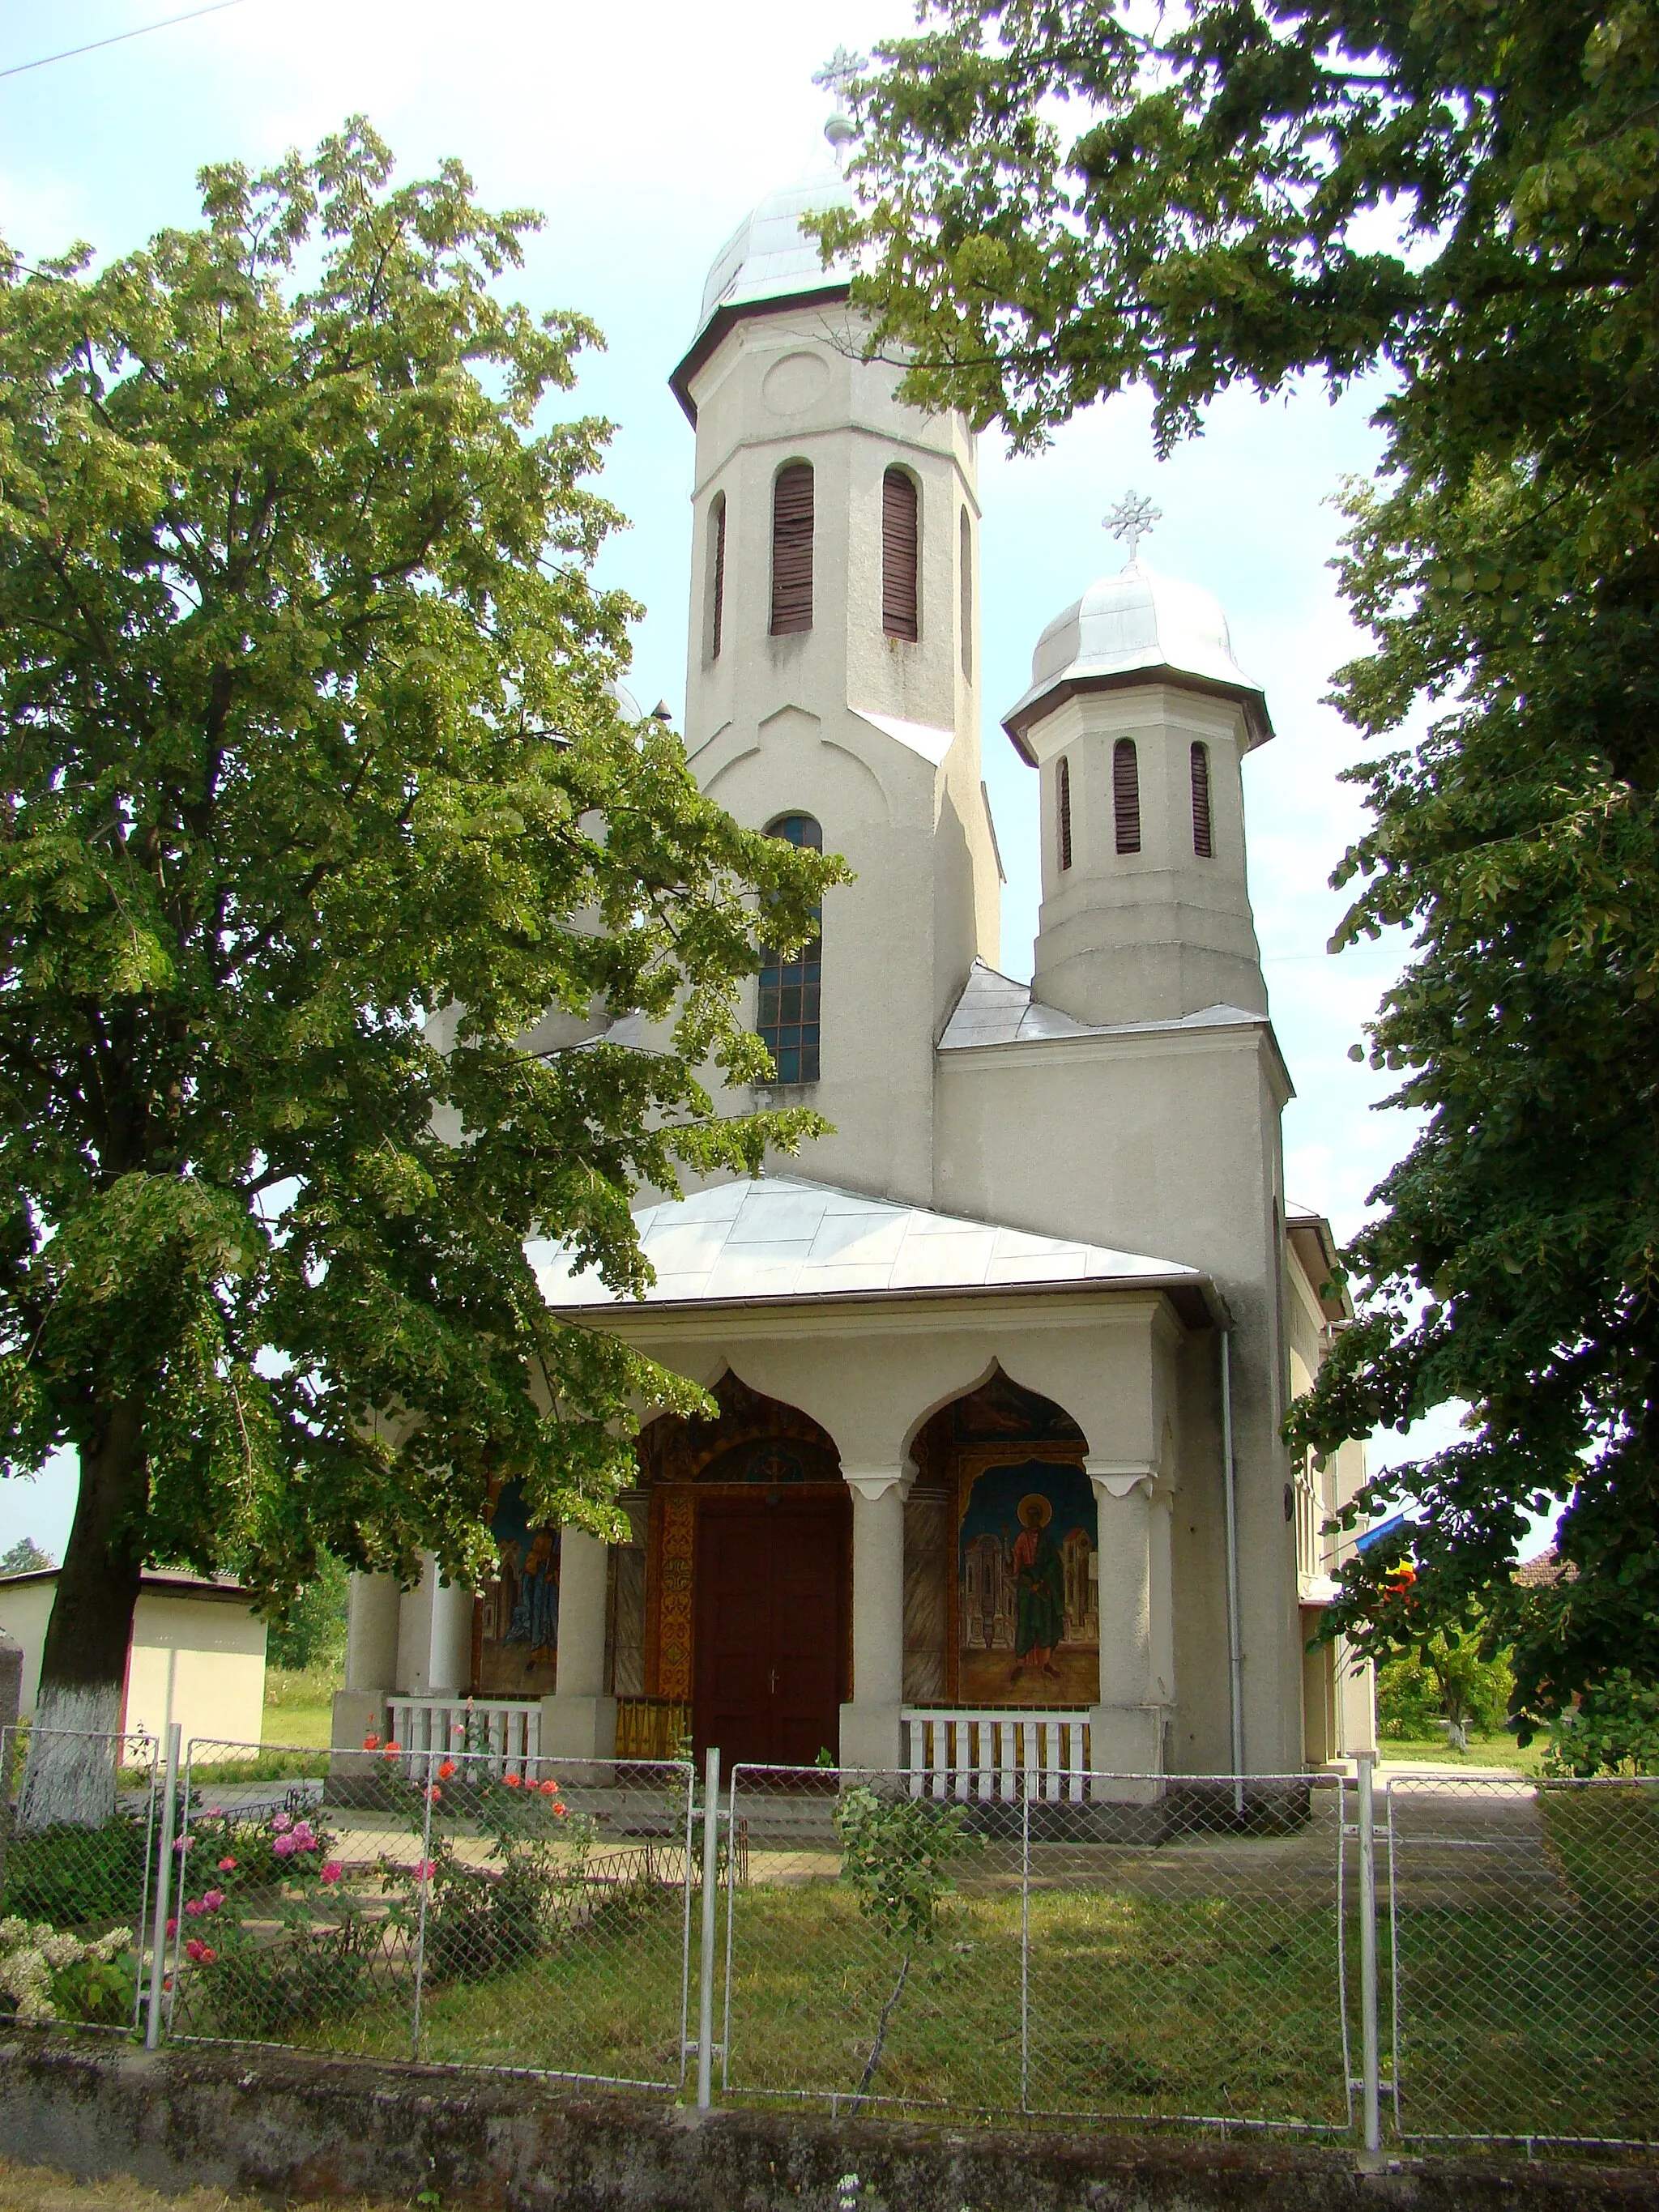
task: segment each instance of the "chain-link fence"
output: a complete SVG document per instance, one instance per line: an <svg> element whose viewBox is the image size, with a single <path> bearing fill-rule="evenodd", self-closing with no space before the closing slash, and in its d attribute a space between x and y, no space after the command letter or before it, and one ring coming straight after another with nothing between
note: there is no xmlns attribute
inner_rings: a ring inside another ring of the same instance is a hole
<svg viewBox="0 0 1659 2212"><path fill-rule="evenodd" d="M738 1767L725 1789L684 1762L518 1758L459 1728L451 1747L368 1741L345 1753L151 1739L17 1730L0 1735L0 2018L520 2069L684 2094L864 2109L1323 2133L1649 2147L1659 2142L1659 1780L1564 1782L1455 1771L1396 1777L1373 1795L1369 1775L1224 1778Z"/></svg>
<svg viewBox="0 0 1659 2212"><path fill-rule="evenodd" d="M144 1733L96 1734L21 1727L0 1731L0 2011L21 2022L130 2032L140 2021L159 1816L159 1768L155 1740Z"/></svg>
<svg viewBox="0 0 1659 2212"><path fill-rule="evenodd" d="M1066 2117L1340 2130L1351 2122L1345 2024L1341 1786L1336 1777L1253 1778L1243 1791L1224 1782L1063 1775L1035 1790L933 1797L908 1773L846 1774L739 1766L732 1777L722 2080L732 2094L821 2099L839 2111L870 2104Z"/></svg>
<svg viewBox="0 0 1659 2212"><path fill-rule="evenodd" d="M1379 1863L1393 2009L1393 2108L1401 2137L1650 2143L1659 2132L1659 1780L1541 1781L1463 1773L1391 1779Z"/></svg>
<svg viewBox="0 0 1659 2212"><path fill-rule="evenodd" d="M683 1764L511 1759L465 1744L420 1752L371 1738L362 1751L332 1755L325 1780L236 1780L259 1747L193 1741L184 1779L185 1824L174 1846L180 1887L169 1925L168 2033L196 2039L272 2040L341 2053L528 2069L597 2081L678 2089L684 2076L691 1899L699 1864L692 1832L702 1824L692 1771Z"/></svg>

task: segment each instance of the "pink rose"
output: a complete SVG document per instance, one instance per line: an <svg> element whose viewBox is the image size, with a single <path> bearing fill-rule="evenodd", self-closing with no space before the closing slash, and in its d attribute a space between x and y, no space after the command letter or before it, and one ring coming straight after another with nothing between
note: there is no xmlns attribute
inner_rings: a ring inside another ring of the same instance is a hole
<svg viewBox="0 0 1659 2212"><path fill-rule="evenodd" d="M177 1838L174 1847L176 1852L182 1854L191 1847L193 1838L188 1834Z"/></svg>
<svg viewBox="0 0 1659 2212"><path fill-rule="evenodd" d="M317 1838L308 1821L302 1820L294 1826L292 1832L296 1846L301 1850L314 1850L317 1846Z"/></svg>
<svg viewBox="0 0 1659 2212"><path fill-rule="evenodd" d="M185 1915L192 1918L200 1917L207 1908L203 1900L192 1899L185 1901L183 1909Z"/></svg>
<svg viewBox="0 0 1659 2212"><path fill-rule="evenodd" d="M198 1939L193 1938L187 1941L185 1948L186 1955L193 1963L210 1963L216 1958L216 1954L210 1946Z"/></svg>
<svg viewBox="0 0 1659 2212"><path fill-rule="evenodd" d="M331 1885L339 1881L343 1873L343 1863L336 1859L325 1863L319 1872L321 1881Z"/></svg>
<svg viewBox="0 0 1659 2212"><path fill-rule="evenodd" d="M202 1902L203 1909L208 1911L216 1911L222 1907L225 1900L225 1892L216 1887L204 1893Z"/></svg>
<svg viewBox="0 0 1659 2212"><path fill-rule="evenodd" d="M299 1847L295 1838L292 1834L285 1833L276 1837L273 1841L272 1850L280 1857L286 1858L291 1856Z"/></svg>
<svg viewBox="0 0 1659 2212"><path fill-rule="evenodd" d="M174 1917L168 1919L166 1924L166 1936L168 1940L176 1936L178 1930L178 1918Z"/></svg>
<svg viewBox="0 0 1659 2212"><path fill-rule="evenodd" d="M418 1881L423 1883L430 1880L436 1871L436 1862L428 1859L416 1863L412 1870L414 1878Z"/></svg>
<svg viewBox="0 0 1659 2212"><path fill-rule="evenodd" d="M237 1862L234 1857L227 1856L217 1862L217 1870L222 1873L227 1873L236 1869Z"/></svg>
<svg viewBox="0 0 1659 2212"><path fill-rule="evenodd" d="M271 1823L272 1831L280 1835L293 1827L295 1824L291 1815L283 1811L274 1815Z"/></svg>

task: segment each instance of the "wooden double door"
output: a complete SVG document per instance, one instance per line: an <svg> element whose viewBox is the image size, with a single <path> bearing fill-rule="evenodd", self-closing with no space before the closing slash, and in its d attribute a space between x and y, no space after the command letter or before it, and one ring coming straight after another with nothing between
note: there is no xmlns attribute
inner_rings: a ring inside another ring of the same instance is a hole
<svg viewBox="0 0 1659 2212"><path fill-rule="evenodd" d="M720 1747L723 1771L739 1760L811 1765L822 1750L838 1755L839 1709L845 1686L848 1591L849 1516L846 1499L793 1499L782 1497L701 1500L696 1551L693 1733L699 1760L710 1745Z"/></svg>

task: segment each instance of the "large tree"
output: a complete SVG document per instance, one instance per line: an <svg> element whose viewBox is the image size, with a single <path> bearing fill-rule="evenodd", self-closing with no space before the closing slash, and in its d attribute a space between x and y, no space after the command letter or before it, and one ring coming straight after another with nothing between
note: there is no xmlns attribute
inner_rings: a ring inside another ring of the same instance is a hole
<svg viewBox="0 0 1659 2212"><path fill-rule="evenodd" d="M1386 458L1377 484L1351 489L1342 586L1376 649L1337 675L1341 712L1381 749L1356 770L1373 817L1339 878L1359 881L1339 939L1404 929L1414 955L1370 1034L1373 1061L1402 1073L1396 1100L1425 1117L1407 1158L1375 1193L1382 1210L1346 1255L1362 1310L1291 1424L1297 1447L1318 1449L1461 1400L1472 1409L1462 1441L1375 1484L1362 1508L1412 1500L1419 1525L1352 1566L1330 1623L1381 1651L1481 1604L1491 1643L1513 1643L1522 1717L1545 1718L1624 1666L1659 1674L1659 861L1655 811L1659 780L1659 10L1621 2L1199 0L1166 15L1095 0L924 0L921 33L886 51L860 92L861 209L825 223L827 243L858 251L877 343L908 349L910 397L957 407L1030 447L1078 408L1133 383L1151 387L1164 444L1198 427L1206 403L1228 385L1377 373ZM1577 1573L1522 1594L1508 1574L1528 1514L1565 1499L1559 1544ZM1390 1565L1408 1540L1419 1564L1409 1609L1391 1595ZM1396 733L1426 706L1430 734L1409 746Z"/></svg>
<svg viewBox="0 0 1659 2212"><path fill-rule="evenodd" d="M769 1065L736 1015L762 908L772 938L799 938L837 864L740 830L697 792L673 733L615 703L632 602L593 585L592 559L620 517L589 487L608 426L553 413L594 330L576 314L535 317L495 289L533 218L482 211L461 168L394 187L387 149L358 122L306 159L203 173L204 221L94 271L84 248L40 268L0 260L0 1446L13 1474L75 1446L80 1492L45 1651L25 1816L96 1818L109 1806L110 1765L50 1732L112 1729L141 1568L155 1559L240 1573L279 1614L326 1550L355 1566L410 1577L424 1547L456 1575L483 1566L490 1480L520 1475L537 1513L605 1528L638 1395L685 1403L686 1386L544 1310L524 1247L532 1234L570 1239L621 1292L642 1281L628 1204L640 1182L673 1188L678 1166L746 1168L814 1127L812 1117L723 1113L702 1075L754 1081ZM549 1008L586 1019L595 1007L649 1017L653 1048L520 1048Z"/></svg>

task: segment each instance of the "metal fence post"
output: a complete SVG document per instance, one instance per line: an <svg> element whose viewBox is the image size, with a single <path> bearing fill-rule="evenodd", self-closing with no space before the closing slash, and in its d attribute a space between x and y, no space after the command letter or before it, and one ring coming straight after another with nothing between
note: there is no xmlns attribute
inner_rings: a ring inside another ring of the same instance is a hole
<svg viewBox="0 0 1659 2212"><path fill-rule="evenodd" d="M1379 2040L1374 1796L1374 1751L1361 1751L1356 1756L1358 1796L1359 1891L1362 2039L1363 2136L1366 2151L1375 2153L1380 2149L1379 2076Z"/></svg>
<svg viewBox="0 0 1659 2212"><path fill-rule="evenodd" d="M152 1955L148 2011L145 2031L145 2047L150 2050L159 2048L167 1934L168 1905L171 1893L181 1724L173 1721L167 1727L164 1793L152 1936Z"/></svg>
<svg viewBox="0 0 1659 2212"><path fill-rule="evenodd" d="M1020 2010L1021 2014L1021 2112L1030 2110L1030 1844L1029 1776L1021 1790L1022 1822L1022 1867L1020 1923L1021 1967Z"/></svg>
<svg viewBox="0 0 1659 2212"><path fill-rule="evenodd" d="M432 1871L430 1843L436 1751L428 1749L426 1765L418 1916L415 1953L411 2059L419 2062L426 1927Z"/></svg>
<svg viewBox="0 0 1659 2212"><path fill-rule="evenodd" d="M714 1980L718 1870L720 1751L711 1745L706 1756L702 1850L702 1887L699 1968L699 1998L697 2109L707 2110L712 2106Z"/></svg>

